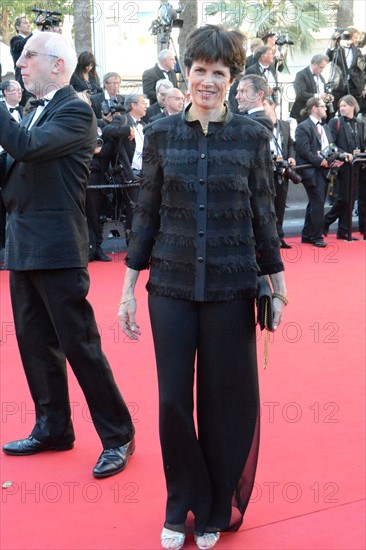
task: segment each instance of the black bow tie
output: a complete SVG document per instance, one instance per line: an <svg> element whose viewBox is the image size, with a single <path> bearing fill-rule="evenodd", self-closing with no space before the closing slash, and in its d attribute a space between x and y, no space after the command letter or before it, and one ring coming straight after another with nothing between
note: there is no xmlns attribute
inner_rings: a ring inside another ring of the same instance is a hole
<svg viewBox="0 0 366 550"><path fill-rule="evenodd" d="M142 124L141 120L136 120L135 122L135 126L140 125L138 124Z"/></svg>
<svg viewBox="0 0 366 550"><path fill-rule="evenodd" d="M30 105L33 107L44 106L51 100L44 98L40 98L42 99L38 99L32 100L30 101Z"/></svg>
<svg viewBox="0 0 366 550"><path fill-rule="evenodd" d="M9 108L9 112L12 113L15 111L21 112L20 111L20 106L15 106L17 107L11 107Z"/></svg>

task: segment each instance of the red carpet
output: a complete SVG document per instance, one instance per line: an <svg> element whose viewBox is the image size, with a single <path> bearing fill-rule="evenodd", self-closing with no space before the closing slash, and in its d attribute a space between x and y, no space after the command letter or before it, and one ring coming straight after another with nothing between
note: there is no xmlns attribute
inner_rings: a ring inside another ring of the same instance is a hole
<svg viewBox="0 0 366 550"><path fill-rule="evenodd" d="M335 240L334 236L328 239L329 247L321 250L292 239L294 249L283 252L290 301L283 324L271 340L268 370L262 370L263 338L258 334L259 364L261 385L262 425L260 457L255 489L241 531L235 534L223 534L217 550L309 550L362 550L365 546L365 242L348 243ZM83 396L70 371L70 394L77 440L74 450L65 452L50 452L29 457L9 457L1 454L1 483L11 482L11 486L2 488L0 549L63 550L154 550L160 548L159 537L164 517L165 491L158 439L157 412L157 388L152 341L148 318L145 285L148 272L143 272L138 283L138 318L143 334L138 344L126 341L119 330L116 316L124 272L123 254L109 264L91 263L90 270L92 284L89 298L94 307L105 350L125 399L129 404L136 427L137 449L126 471L114 477L96 481L90 473L101 450L100 442L90 421ZM28 435L33 425L32 405L16 346L9 300L8 272L0 272L1 353L1 443ZM189 538L185 547L189 550L196 547Z"/></svg>

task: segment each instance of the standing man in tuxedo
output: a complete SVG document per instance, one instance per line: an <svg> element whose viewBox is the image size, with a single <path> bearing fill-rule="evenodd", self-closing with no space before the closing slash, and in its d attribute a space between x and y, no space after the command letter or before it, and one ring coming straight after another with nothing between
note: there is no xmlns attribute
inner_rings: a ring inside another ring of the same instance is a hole
<svg viewBox="0 0 366 550"><path fill-rule="evenodd" d="M257 75L263 77L267 81L269 90L267 95L272 98L277 105L279 102L278 93L279 89L278 85L277 76L274 64L274 56L272 46L265 46L257 47L256 54L257 61L245 71L245 75Z"/></svg>
<svg viewBox="0 0 366 550"><path fill-rule="evenodd" d="M86 268L88 260L88 231L85 214L85 193L89 172L89 165L96 142L97 131L95 117L89 105L80 99L68 83L76 64L76 52L71 44L58 33L39 33L30 39L17 62L27 89L38 97L38 106L21 127L3 108L0 112L0 143L15 159L3 182L2 193L7 210L6 265L10 272L10 288L17 340L30 391L35 405L35 425L29 437L8 443L2 448L6 454L21 456L52 450L61 451L71 449L75 438L72 423L67 380L66 359L70 364L86 398L94 425L104 448L93 470L94 477L107 477L123 470L134 450L134 429L128 409L115 383L111 369L102 351L99 333L92 308L86 298L89 288L89 276Z"/></svg>
<svg viewBox="0 0 366 550"><path fill-rule="evenodd" d="M312 167L301 170L302 182L305 188L309 201L306 209L305 218L302 234L302 243L312 244L317 247L326 247L327 245L322 238L323 234L324 218L324 207L328 186L327 174L330 167L327 161L321 156L320 152L332 142L332 138L330 130L327 124L322 125L322 121L326 118L326 105L322 98L311 98L306 102L305 112L300 115L308 114L308 118L297 126L295 135L296 149L296 160L297 166L311 163ZM336 160L333 166L341 166L342 162Z"/></svg>
<svg viewBox="0 0 366 550"><path fill-rule="evenodd" d="M146 114L143 118L143 121L146 123L150 122L153 117L155 117L163 112L165 108L165 100L168 90L173 88L173 85L170 80L166 79L160 79L156 84L156 90L157 102L154 103L147 108Z"/></svg>
<svg viewBox="0 0 366 550"><path fill-rule="evenodd" d="M163 49L159 54L158 61L153 68L144 71L142 77L143 93L149 100L151 105L158 101L157 100L155 86L159 79L167 79L171 81L174 87L177 87L177 81L176 74L173 69L176 63L174 55L169 49Z"/></svg>
<svg viewBox="0 0 366 550"><path fill-rule="evenodd" d="M236 99L238 103L238 108L240 113L258 122L267 127L267 128L273 134L273 123L264 110L263 102L268 95L268 83L263 77L253 74L241 77L238 85Z"/></svg>
<svg viewBox="0 0 366 550"><path fill-rule="evenodd" d="M15 79L21 86L22 90L24 90L23 96L20 103L24 106L28 99L33 96L24 88L24 84L21 75L20 69L17 65L18 60L26 43L32 36L32 31L31 24L28 18L24 14L15 20L14 25L16 35L11 38L10 43L10 52L13 59L14 67Z"/></svg>
<svg viewBox="0 0 366 550"><path fill-rule="evenodd" d="M295 77L294 86L296 97L290 113L290 116L295 119L299 123L304 121L306 117L305 118L301 117L300 112L305 108L307 100L313 97L321 98L327 104L332 98L326 91L326 84L324 78L321 74L329 62L328 56L322 54L318 54L313 56L310 62L310 66L306 67L297 73Z"/></svg>
<svg viewBox="0 0 366 550"><path fill-rule="evenodd" d="M281 241L281 248L289 249L293 247L284 240L285 235L283 226L289 182L289 179L285 177L283 169L278 170L279 163L281 166L281 161L286 161L291 168L294 168L296 165L294 144L291 135L289 122L277 118L275 103L271 99L266 98L263 103L265 112L273 122L274 128L272 139L270 145L272 153L274 157L274 175L275 189L276 193L274 203L276 214L276 224L278 235Z"/></svg>
<svg viewBox="0 0 366 550"><path fill-rule="evenodd" d="M20 123L21 119L22 119L23 109L19 104L22 97L22 89L19 83L15 80L6 80L1 85L1 90L3 95L4 101L0 103L0 108L6 109L12 116L16 122ZM6 209L2 198L0 195L0 250L4 250L5 245ZM6 172L12 161L11 156L7 154L7 152L0 144L0 186L5 176Z"/></svg>

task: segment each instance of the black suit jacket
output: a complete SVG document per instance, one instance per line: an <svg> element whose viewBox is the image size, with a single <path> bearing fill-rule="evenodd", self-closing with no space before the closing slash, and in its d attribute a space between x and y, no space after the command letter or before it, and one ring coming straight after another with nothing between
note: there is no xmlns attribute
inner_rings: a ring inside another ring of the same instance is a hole
<svg viewBox="0 0 366 550"><path fill-rule="evenodd" d="M281 148L283 156L283 159L287 161L288 158L295 158L295 152L294 143L291 137L290 127L290 123L288 121L278 120L276 124L278 125L279 130L281 138ZM276 129L274 129L274 133L276 136Z"/></svg>
<svg viewBox="0 0 366 550"><path fill-rule="evenodd" d="M263 109L262 111L255 111L249 114L250 113L243 113L244 116L248 117L266 127L271 133L272 135L274 127L272 120L266 114Z"/></svg>
<svg viewBox="0 0 366 550"><path fill-rule="evenodd" d="M145 123L151 122L152 118L162 113L162 110L158 102L153 103L155 104L150 105L147 109L146 114L142 119Z"/></svg>
<svg viewBox="0 0 366 550"><path fill-rule="evenodd" d="M314 96L318 92L315 80L313 74L310 69L310 67L307 67L297 73L295 77L294 86L295 92L296 94L295 101L291 110L290 116L294 118L299 122L304 121L306 117L302 117L300 113L303 108L305 108L307 100ZM325 81L322 75L319 75L321 81L325 84Z"/></svg>
<svg viewBox="0 0 366 550"><path fill-rule="evenodd" d="M167 79L164 73L159 67L157 63L153 68L144 71L142 77L143 92L149 100L151 105L157 101L156 93L155 88L157 82L161 79ZM176 75L174 71L170 71L167 73L169 79L172 83L174 87L177 87L177 80Z"/></svg>
<svg viewBox="0 0 366 550"><path fill-rule="evenodd" d="M75 267L86 267L88 260L88 232L85 214L85 192L89 174L89 165L95 148L97 132L96 120L90 106L78 97L72 86L65 86L55 94L31 129L26 129L33 113L22 120L22 125L17 124L11 115L4 110L0 110L0 143L15 159L3 182L2 194L7 211L7 237L5 259L8 269L17 270L53 269Z"/></svg>
<svg viewBox="0 0 366 550"><path fill-rule="evenodd" d="M319 173L323 176L326 174L328 169L321 167L323 159L318 153L321 149L321 143L315 125L310 118L308 118L297 126L295 136L296 160L297 166L305 164L312 164L314 168L307 168L298 171L303 179L304 185L311 187L316 185ZM330 130L326 123L323 127L330 143L332 142L332 138Z"/></svg>
<svg viewBox="0 0 366 550"><path fill-rule="evenodd" d="M352 52L352 62L350 68L347 68L347 62L345 49L339 46L334 50L328 49L326 53L330 60L336 67L338 72L339 80L334 89L339 93L345 94L348 93L348 86L349 88L349 93L359 99L365 83L365 77L364 70L359 69L359 63L362 57L362 54L359 48L352 44L350 48Z"/></svg>
<svg viewBox="0 0 366 550"><path fill-rule="evenodd" d="M273 64L271 64L268 68L274 79L275 84L273 88L272 95L273 98L276 103L280 102L279 101L278 92L279 91L278 82L277 76L275 68ZM259 76L261 76L265 78L263 75L263 73L258 61L252 65L247 69L245 71L245 75L255 74Z"/></svg>

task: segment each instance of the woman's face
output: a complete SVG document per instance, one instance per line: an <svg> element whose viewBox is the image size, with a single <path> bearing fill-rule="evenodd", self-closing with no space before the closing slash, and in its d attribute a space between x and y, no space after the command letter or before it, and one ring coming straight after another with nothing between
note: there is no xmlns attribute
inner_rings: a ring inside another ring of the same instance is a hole
<svg viewBox="0 0 366 550"><path fill-rule="evenodd" d="M219 108L224 102L228 88L232 84L232 80L229 67L223 64L221 60L211 63L201 60L202 61L194 61L189 72L187 72L187 77L189 81L189 91L192 104L202 109L210 110Z"/></svg>

